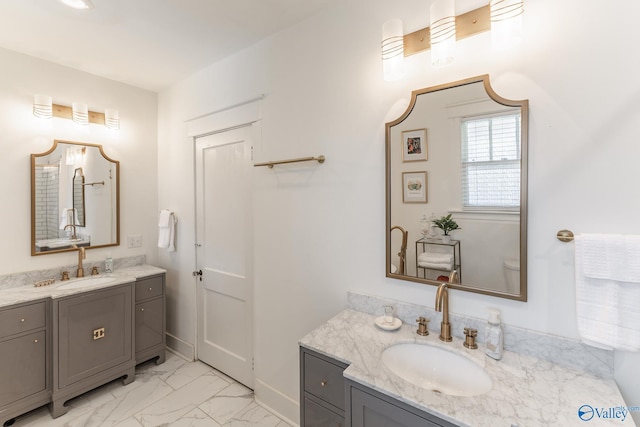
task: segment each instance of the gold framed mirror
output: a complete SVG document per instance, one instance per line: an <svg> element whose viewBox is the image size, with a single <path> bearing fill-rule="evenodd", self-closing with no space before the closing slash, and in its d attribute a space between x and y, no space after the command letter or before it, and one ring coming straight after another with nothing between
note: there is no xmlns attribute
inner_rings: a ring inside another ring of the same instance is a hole
<svg viewBox="0 0 640 427"><path fill-rule="evenodd" d="M448 281L451 271L456 270L458 279L450 288L523 301L527 301L527 182L528 100L511 100L500 97L491 87L488 74L413 91L409 105L399 118L386 124L386 277L433 285ZM444 223L447 218L455 222L453 232Z"/></svg>
<svg viewBox="0 0 640 427"><path fill-rule="evenodd" d="M101 145L78 142L55 140L52 147L44 153L31 154L31 252L33 256L74 250L78 247L89 249L120 245L119 214L119 162L110 158L105 154Z"/></svg>

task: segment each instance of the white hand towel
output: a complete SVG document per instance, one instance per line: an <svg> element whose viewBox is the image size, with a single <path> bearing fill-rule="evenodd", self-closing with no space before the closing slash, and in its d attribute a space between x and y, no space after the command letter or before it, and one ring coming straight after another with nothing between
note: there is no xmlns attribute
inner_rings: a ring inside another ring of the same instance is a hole
<svg viewBox="0 0 640 427"><path fill-rule="evenodd" d="M453 254L438 253L430 252L424 252L418 256L418 261L432 263L453 263Z"/></svg>
<svg viewBox="0 0 640 427"><path fill-rule="evenodd" d="M578 330L582 340L587 344L597 347L635 352L640 350L640 236L608 235L596 235L589 234L575 236L575 247L576 305Z"/></svg>
<svg viewBox="0 0 640 427"><path fill-rule="evenodd" d="M423 262L419 260L418 262L418 266L421 267L431 269L447 270L451 270L452 268L452 264L450 263L439 263Z"/></svg>
<svg viewBox="0 0 640 427"><path fill-rule="evenodd" d="M175 225L176 221L173 212L166 210L162 210L160 214L158 225L159 229L158 246L160 248L164 248L171 252L175 251Z"/></svg>

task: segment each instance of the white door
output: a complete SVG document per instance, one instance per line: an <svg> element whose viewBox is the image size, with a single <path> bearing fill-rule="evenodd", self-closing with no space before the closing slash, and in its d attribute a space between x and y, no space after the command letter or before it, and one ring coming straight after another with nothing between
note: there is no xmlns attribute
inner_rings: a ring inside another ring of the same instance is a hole
<svg viewBox="0 0 640 427"><path fill-rule="evenodd" d="M197 269L203 273L198 279L197 352L199 359L253 389L253 347L252 196L251 175L252 169L252 133L256 125L195 138L196 159L196 181Z"/></svg>

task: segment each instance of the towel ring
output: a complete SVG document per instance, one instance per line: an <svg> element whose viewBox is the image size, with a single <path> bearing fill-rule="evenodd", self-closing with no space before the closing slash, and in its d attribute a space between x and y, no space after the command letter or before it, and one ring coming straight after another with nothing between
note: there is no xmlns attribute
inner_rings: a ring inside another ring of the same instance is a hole
<svg viewBox="0 0 640 427"><path fill-rule="evenodd" d="M558 230L556 238L562 242L570 242L574 240L574 234L573 232L569 230L564 229L562 230Z"/></svg>

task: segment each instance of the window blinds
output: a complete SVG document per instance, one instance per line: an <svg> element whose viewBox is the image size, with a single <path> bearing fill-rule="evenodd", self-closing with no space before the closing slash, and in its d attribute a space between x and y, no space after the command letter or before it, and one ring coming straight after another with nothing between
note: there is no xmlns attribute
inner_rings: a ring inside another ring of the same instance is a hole
<svg viewBox="0 0 640 427"><path fill-rule="evenodd" d="M462 121L462 154L461 159L463 206L469 208L514 209L519 207L520 197L520 114L503 115L468 118Z"/></svg>

